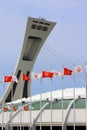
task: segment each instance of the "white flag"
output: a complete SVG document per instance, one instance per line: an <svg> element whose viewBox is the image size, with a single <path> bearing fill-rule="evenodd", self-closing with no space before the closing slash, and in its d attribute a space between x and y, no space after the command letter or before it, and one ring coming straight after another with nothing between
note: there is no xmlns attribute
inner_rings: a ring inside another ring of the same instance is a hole
<svg viewBox="0 0 87 130"><path fill-rule="evenodd" d="M15 81L17 84L18 80L17 77L13 75L12 76L12 81Z"/></svg>
<svg viewBox="0 0 87 130"><path fill-rule="evenodd" d="M81 73L83 70L82 66L75 66L74 70L76 74L77 73Z"/></svg>
<svg viewBox="0 0 87 130"><path fill-rule="evenodd" d="M41 74L33 73L31 73L31 79L37 79L41 78Z"/></svg>
<svg viewBox="0 0 87 130"><path fill-rule="evenodd" d="M62 76L62 73L57 71L52 71L53 73L54 78L55 77L60 76Z"/></svg>

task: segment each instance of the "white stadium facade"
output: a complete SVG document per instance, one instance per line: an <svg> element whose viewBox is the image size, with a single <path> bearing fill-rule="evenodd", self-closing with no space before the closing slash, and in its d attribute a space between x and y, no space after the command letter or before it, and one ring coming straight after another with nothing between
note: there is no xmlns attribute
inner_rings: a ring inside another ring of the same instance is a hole
<svg viewBox="0 0 87 130"><path fill-rule="evenodd" d="M40 50L48 36L52 30L56 23L39 18L35 18L29 17L27 23L25 35L23 44L20 56L16 67L14 73L18 80L18 82L11 82L7 88L0 102L0 130L52 130L87 130L87 108L86 104L87 104L86 96L86 92L85 88L67 88L62 91L63 90L58 90L41 94L36 95L31 97L30 88L30 82L26 81L23 81L22 84L23 87L21 88L21 74L22 72L29 76L32 71L35 61L38 55ZM21 89L21 93L20 94L20 89Z"/></svg>

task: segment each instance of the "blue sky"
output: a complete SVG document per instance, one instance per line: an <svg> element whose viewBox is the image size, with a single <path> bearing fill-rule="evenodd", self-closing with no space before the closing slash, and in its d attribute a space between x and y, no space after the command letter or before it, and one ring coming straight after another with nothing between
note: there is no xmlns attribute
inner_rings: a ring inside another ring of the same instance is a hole
<svg viewBox="0 0 87 130"><path fill-rule="evenodd" d="M61 71L62 66L68 67L71 69L73 68L73 64L85 66L85 62L87 62L87 0L43 0L45 1L37 0L7 0L2 0L4 1L0 1L0 79L2 80L4 74L9 75L13 73L18 57L19 56L21 47L23 42L26 25L27 20L28 16L35 17L41 17L51 21L53 21L57 23L55 27L49 36L44 45L37 59L36 63L34 67L34 71L40 72L41 68L45 69L50 70L50 68L53 68L58 70ZM77 76L77 82L76 86L80 86L80 87L85 85L84 80L84 74ZM70 85L70 83L66 81L66 87L72 87L72 81ZM3 91L2 83L0 86L0 91L1 91L0 95L2 95L4 90ZM58 80L58 84L62 85L60 77ZM58 89L54 78L54 83L55 89ZM34 93L38 93L38 89L32 88L34 89ZM47 91L47 87L46 89L45 87L43 91ZM43 62L42 60L43 54L44 55ZM40 81L36 81L34 82L38 82ZM69 76L68 79L69 81Z"/></svg>

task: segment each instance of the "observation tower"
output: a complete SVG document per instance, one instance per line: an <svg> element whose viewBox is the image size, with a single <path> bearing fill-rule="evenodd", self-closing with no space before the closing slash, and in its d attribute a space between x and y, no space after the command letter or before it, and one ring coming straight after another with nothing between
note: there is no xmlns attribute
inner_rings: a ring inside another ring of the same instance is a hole
<svg viewBox="0 0 87 130"><path fill-rule="evenodd" d="M21 74L24 73L28 76L29 76L32 70L36 59L38 55L40 50L48 36L52 30L56 23L54 22L48 21L44 19L38 18L36 18L28 17L28 19L25 33L24 40L21 51L17 64L15 69L14 74L17 78L18 79L18 83L14 82L15 83L11 82L10 84L7 88L7 89L3 96L1 100L1 102L10 102L12 100L16 100L24 97L26 98L30 96L30 82L26 81L22 81L21 83ZM21 89L21 93L20 91Z"/></svg>

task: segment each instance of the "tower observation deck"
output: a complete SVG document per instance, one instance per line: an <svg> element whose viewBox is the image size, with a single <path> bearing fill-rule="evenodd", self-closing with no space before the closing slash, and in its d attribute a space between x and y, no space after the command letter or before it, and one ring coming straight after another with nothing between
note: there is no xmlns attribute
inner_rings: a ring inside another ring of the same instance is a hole
<svg viewBox="0 0 87 130"><path fill-rule="evenodd" d="M25 33L24 40L21 51L16 67L14 71L14 75L17 76L18 82L19 83L13 82L11 82L7 88L1 100L3 102L9 102L13 100L16 100L21 98L26 97L26 98L30 96L30 82L26 81L22 81L21 83L21 74L24 73L28 76L29 76L32 70L36 59L38 55L40 50L48 36L52 30L56 23L54 22L48 21L40 18L36 18L28 17L28 19Z"/></svg>

